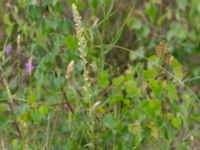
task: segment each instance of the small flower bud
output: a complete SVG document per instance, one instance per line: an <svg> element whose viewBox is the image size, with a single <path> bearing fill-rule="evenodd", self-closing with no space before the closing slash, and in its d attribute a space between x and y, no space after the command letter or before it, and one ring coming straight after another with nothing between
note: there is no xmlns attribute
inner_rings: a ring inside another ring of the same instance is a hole
<svg viewBox="0 0 200 150"><path fill-rule="evenodd" d="M32 65L32 57L31 57L28 62L25 63L25 67L26 71L29 75L31 75L35 67Z"/></svg>
<svg viewBox="0 0 200 150"><path fill-rule="evenodd" d="M9 55L10 55L10 54L12 51L12 44L11 46L10 42L6 48L6 54Z"/></svg>

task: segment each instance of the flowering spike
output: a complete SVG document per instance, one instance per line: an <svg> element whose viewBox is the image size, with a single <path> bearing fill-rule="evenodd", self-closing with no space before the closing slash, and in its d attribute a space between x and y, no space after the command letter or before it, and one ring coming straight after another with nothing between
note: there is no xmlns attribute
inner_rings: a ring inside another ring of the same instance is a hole
<svg viewBox="0 0 200 150"><path fill-rule="evenodd" d="M72 12L75 24L76 36L78 40L78 47L80 52L81 62L82 65L84 69L84 81L86 81L88 85L89 86L90 86L89 77L89 72L87 70L87 42L84 36L84 29L82 24L81 17L79 13L75 4L72 4Z"/></svg>

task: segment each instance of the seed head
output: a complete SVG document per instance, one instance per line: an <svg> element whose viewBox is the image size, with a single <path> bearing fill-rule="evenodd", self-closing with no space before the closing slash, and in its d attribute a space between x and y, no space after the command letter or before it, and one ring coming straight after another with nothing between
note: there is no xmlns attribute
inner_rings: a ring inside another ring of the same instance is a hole
<svg viewBox="0 0 200 150"><path fill-rule="evenodd" d="M75 4L72 4L72 12L75 24L76 36L78 40L78 48L80 53L81 63L84 69L84 76L83 74L84 81L86 81L88 85L89 86L90 86L89 77L89 72L87 70L87 48L88 50L87 46L87 42L84 35L84 28L82 24L81 17L79 13Z"/></svg>
<svg viewBox="0 0 200 150"><path fill-rule="evenodd" d="M65 77L66 77L67 80L69 80L72 72L73 71L74 61L71 61L68 66L67 72Z"/></svg>

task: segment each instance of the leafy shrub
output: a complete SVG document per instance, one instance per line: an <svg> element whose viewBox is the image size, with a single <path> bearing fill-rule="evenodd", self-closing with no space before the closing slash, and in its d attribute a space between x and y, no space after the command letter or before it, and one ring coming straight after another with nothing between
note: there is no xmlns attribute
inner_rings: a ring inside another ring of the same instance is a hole
<svg viewBox="0 0 200 150"><path fill-rule="evenodd" d="M200 114L199 116L198 96L185 84L184 79L187 74L177 58L183 62L188 59L188 54L195 54L199 47L198 26L197 20L199 12L199 1L193 0L189 3L185 0L179 0L169 3L165 1L152 1L134 4L130 10L124 8L122 12L115 12L117 1L101 1L93 0L86 3L82 1L77 1L73 8L73 16L71 7L74 0L66 1L57 0L51 1L33 1L21 0L13 4L7 4L9 11L5 13L3 19L6 26L6 37L1 45L0 63L0 131L1 148L14 149L115 149L190 149L197 146L196 144L199 140L198 129ZM134 44L133 37L123 37L130 31L134 32ZM122 43L128 47L135 46L135 50L119 46ZM186 18L181 17L186 11L190 12ZM194 75L200 71L191 69L190 72ZM177 9L172 9L172 3L177 5ZM118 1L126 6L131 4L124 2ZM122 24L116 23L122 17ZM79 12L84 17L83 19L79 16ZM117 20L112 23L113 17ZM159 44L161 40L167 41ZM115 55L119 56L122 58L115 58ZM179 52L182 47L184 51ZM131 14L133 9L135 14Z"/></svg>

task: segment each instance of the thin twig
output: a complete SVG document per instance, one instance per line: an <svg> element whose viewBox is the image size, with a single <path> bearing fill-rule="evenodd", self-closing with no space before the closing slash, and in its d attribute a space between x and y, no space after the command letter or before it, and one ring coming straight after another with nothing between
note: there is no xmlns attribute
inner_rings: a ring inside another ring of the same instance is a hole
<svg viewBox="0 0 200 150"><path fill-rule="evenodd" d="M72 113L74 113L74 109L71 105L68 100L68 98L63 88L61 88L61 92L66 103L68 108L71 112Z"/></svg>

